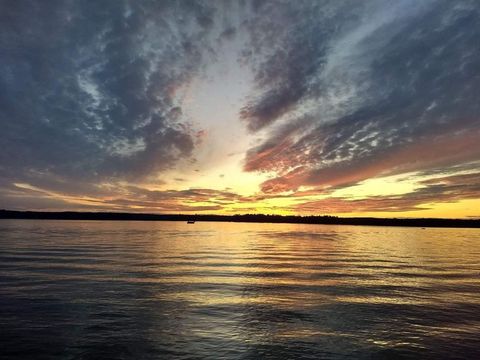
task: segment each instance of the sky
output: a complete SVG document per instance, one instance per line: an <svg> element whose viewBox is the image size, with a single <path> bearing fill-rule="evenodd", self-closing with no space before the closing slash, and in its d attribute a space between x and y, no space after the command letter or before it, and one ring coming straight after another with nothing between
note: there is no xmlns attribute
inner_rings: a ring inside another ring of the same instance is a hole
<svg viewBox="0 0 480 360"><path fill-rule="evenodd" d="M0 0L0 208L20 210L59 210L218 214L251 213L356 216L480 218L480 3L475 0L356 0L226 1L62 0L56 1Z"/></svg>

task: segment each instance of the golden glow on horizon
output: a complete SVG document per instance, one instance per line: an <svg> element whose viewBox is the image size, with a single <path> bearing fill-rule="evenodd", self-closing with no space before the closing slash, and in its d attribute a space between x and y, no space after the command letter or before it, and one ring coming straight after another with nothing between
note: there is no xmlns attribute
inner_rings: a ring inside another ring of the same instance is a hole
<svg viewBox="0 0 480 360"><path fill-rule="evenodd" d="M337 196L355 198L360 198L372 196L385 196L406 194L413 191L418 187L415 182L411 180L411 177L415 175L415 172L406 174L369 179L362 182L357 185L352 186L335 191L333 195Z"/></svg>
<svg viewBox="0 0 480 360"><path fill-rule="evenodd" d="M196 181L182 183L177 189L168 188L166 184L160 187L146 186L142 188L149 191L175 190L181 193L185 189L203 189L214 190L211 196L200 201L194 198L169 200L165 205L162 201L158 201L159 206L153 201L142 203L141 199L130 198L125 194L129 202L122 205L115 201L118 197L108 196L96 198L90 197L66 195L56 192L44 190L26 183L15 183L17 189L35 193L43 198L59 200L71 205L67 209L75 209L75 205L79 206L77 210L84 210L83 206L87 206L92 210L97 209L101 211L113 210L118 211L132 211L166 213L190 213L233 214L256 213L287 215L322 215L372 217L432 217L455 218L480 218L480 199L472 199L446 202L435 202L415 204L419 208L399 211L373 210L364 209L360 211L355 211L355 201L362 201L377 197L390 196L401 199L405 195L422 187L421 182L434 177L420 177L413 173L366 180L356 185L337 190L327 194L312 194L312 190L301 193L271 195L258 192L259 185L268 177L265 173L261 175L243 172L237 168L231 167L232 175L221 177L217 176L217 170L205 175ZM348 203L353 200L352 210L335 211L335 207L329 208L329 200L341 198ZM225 199L216 195L215 190L232 194L238 194L239 198ZM309 207L302 209L303 204L320 200L319 206L313 209ZM114 184L103 184L104 188L113 188ZM181 210L176 210L176 205L181 206ZM17 196L27 196L21 193Z"/></svg>

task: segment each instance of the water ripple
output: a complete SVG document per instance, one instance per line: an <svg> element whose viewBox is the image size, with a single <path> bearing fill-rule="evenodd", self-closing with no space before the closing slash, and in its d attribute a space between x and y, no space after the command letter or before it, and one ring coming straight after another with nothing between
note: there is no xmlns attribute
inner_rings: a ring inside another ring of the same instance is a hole
<svg viewBox="0 0 480 360"><path fill-rule="evenodd" d="M221 358L229 359L284 358L357 359L480 358L480 231L469 229L431 229L421 232L413 228L395 228L285 224L258 224L198 223L193 226L179 223L36 221L0 220L0 357L15 359L33 358L46 359L155 359L159 358L198 359Z"/></svg>

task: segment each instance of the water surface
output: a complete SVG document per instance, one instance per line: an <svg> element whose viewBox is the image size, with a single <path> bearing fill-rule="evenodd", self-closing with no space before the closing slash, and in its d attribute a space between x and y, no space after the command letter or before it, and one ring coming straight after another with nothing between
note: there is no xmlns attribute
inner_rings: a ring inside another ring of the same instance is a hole
<svg viewBox="0 0 480 360"><path fill-rule="evenodd" d="M480 358L480 230L285 224L200 223L189 225L179 222L46 221L25 220L0 220L0 357L10 359L143 359L174 358L197 359L213 358L232 359L471 359Z"/></svg>

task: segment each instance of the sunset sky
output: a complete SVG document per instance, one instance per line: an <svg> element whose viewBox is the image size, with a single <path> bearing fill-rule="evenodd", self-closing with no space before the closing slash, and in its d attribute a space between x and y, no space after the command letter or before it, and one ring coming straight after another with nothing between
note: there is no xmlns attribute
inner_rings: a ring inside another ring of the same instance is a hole
<svg viewBox="0 0 480 360"><path fill-rule="evenodd" d="M0 208L20 210L60 210L230 214L237 213L403 217L480 217L480 1L442 0L188 1L17 1L0 1Z"/></svg>

